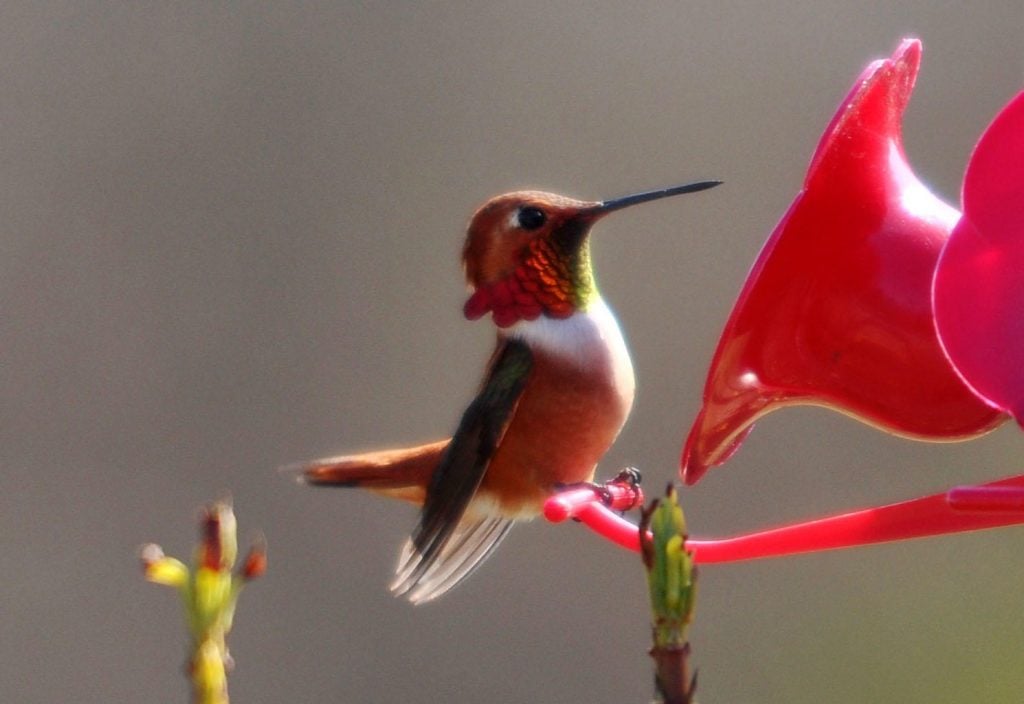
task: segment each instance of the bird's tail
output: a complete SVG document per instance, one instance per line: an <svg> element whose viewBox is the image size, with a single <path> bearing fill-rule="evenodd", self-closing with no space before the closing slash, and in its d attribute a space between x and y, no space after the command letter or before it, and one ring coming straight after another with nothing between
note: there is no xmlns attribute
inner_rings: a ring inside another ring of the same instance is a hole
<svg viewBox="0 0 1024 704"><path fill-rule="evenodd" d="M391 497L422 504L433 473L451 439L444 440L409 448L394 449L320 459L289 468L298 472L300 479L315 486L361 487Z"/></svg>

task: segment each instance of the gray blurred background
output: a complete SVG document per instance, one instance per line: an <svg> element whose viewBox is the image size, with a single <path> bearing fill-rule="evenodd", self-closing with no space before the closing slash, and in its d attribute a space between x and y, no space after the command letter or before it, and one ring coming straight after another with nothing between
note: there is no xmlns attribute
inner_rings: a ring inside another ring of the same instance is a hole
<svg viewBox="0 0 1024 704"><path fill-rule="evenodd" d="M601 471L639 465L653 494L675 475L683 435L698 407L707 363L749 265L798 188L819 135L862 66L911 34L923 38L926 58L904 130L911 163L936 192L954 203L971 145L997 110L1024 85L1024 9L1019 2L919 2L440 4L5 3L0 9L0 427L0 699L6 702L184 702L184 641L179 605L170 590L143 583L134 554L150 539L183 558L193 549L197 506L231 492L244 539L260 528L270 544L270 572L244 594L233 639L233 702L646 702L651 692L644 580L638 558L607 546L578 526L522 525L474 578L440 602L416 609L386 592L399 545L416 519L413 508L363 494L303 489L275 472L277 465L315 456L432 439L450 431L473 391L492 343L492 326L464 321L459 249L467 216L487 196L526 186L598 199L699 178L724 178L728 184L710 193L637 208L602 223L593 240L597 277L631 344L640 385L634 415ZM692 638L703 702L1017 702L1024 686L1024 538L1012 529L938 540L704 569ZM927 445L895 439L823 409L797 409L764 418L736 458L682 497L694 534L719 536L1019 472L1024 438L1015 426L962 445Z"/></svg>

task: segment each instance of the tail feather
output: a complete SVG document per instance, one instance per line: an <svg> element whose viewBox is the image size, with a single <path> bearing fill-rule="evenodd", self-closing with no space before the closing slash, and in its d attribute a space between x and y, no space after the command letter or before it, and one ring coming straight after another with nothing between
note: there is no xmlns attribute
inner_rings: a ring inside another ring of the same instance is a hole
<svg viewBox="0 0 1024 704"><path fill-rule="evenodd" d="M325 458L284 468L297 474L300 480L314 486L359 487L393 498L397 498L422 505L435 471L451 440L447 439L420 446ZM391 589L397 595L402 595L415 604L433 600L449 591L471 574L495 549L510 529L513 521L505 517L485 516L470 512L461 519L436 555L424 555L415 546L411 537L405 544Z"/></svg>
<svg viewBox="0 0 1024 704"><path fill-rule="evenodd" d="M296 467L302 480L315 486L361 487L388 496L422 504L431 476L451 439L446 439L437 442L409 448L395 449L319 459Z"/></svg>

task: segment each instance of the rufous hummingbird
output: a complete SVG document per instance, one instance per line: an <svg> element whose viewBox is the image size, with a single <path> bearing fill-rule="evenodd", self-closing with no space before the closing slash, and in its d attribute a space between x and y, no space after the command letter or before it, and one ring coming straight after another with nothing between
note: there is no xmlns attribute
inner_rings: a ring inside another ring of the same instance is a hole
<svg viewBox="0 0 1024 704"><path fill-rule="evenodd" d="M497 343L478 394L466 410L453 437L430 444L319 460L300 466L302 479L316 486L356 486L423 505L419 522L404 548L391 590L417 604L439 597L462 581L495 549L515 520L539 516L545 499L562 486L592 481L598 462L616 438L632 407L635 383L631 360L616 320L597 291L591 265L589 234L595 222L610 213L635 204L712 188L720 181L703 181L597 202L587 202L545 192L523 191L498 196L485 203L471 218L462 254L466 278L472 291L463 312L472 321L490 313L497 328Z"/></svg>

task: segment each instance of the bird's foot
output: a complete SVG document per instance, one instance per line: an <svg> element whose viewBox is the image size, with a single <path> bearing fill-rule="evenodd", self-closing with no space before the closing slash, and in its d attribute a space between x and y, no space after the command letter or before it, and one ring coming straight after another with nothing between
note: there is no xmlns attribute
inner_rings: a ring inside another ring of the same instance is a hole
<svg viewBox="0 0 1024 704"><path fill-rule="evenodd" d="M642 479L642 475L639 469L631 467L624 468L611 480L606 484L614 484L625 485L634 489L639 489Z"/></svg>
<svg viewBox="0 0 1024 704"><path fill-rule="evenodd" d="M643 504L644 498L640 485L642 476L638 469L631 467L627 467L622 470L612 479L602 483L594 482L582 482L560 485L559 490L574 489L590 489L606 507L623 512Z"/></svg>

